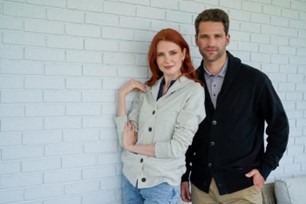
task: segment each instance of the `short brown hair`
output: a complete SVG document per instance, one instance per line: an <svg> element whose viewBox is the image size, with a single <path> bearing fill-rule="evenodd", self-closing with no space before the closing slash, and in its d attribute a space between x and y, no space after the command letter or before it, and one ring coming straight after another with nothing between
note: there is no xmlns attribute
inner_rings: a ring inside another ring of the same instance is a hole
<svg viewBox="0 0 306 204"><path fill-rule="evenodd" d="M195 26L196 34L198 34L199 30L199 26L200 22L210 21L217 22L222 22L222 23L224 27L225 34L227 35L229 30L229 17L227 13L220 9L208 9L206 10L205 10L198 15L195 21Z"/></svg>

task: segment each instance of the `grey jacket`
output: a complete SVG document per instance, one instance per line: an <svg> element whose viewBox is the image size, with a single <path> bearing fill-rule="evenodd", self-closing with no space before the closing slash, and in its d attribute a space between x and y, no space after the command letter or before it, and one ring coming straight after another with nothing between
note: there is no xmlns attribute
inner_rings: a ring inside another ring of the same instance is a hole
<svg viewBox="0 0 306 204"><path fill-rule="evenodd" d="M129 120L133 121L138 131L138 144L155 144L155 151L156 157L152 157L133 153L123 150L122 155L123 169L123 173L131 183L139 188L146 188L154 186L164 182L175 186L180 184L181 177L185 170L185 153L188 147L192 142L194 135L198 128L199 123L205 118L204 99L204 90L202 86L194 81L182 76L170 87L166 94L156 101L160 85L162 79L159 79L153 87L148 87L145 93L138 93L133 102L131 111L128 115L115 118L116 123L119 136L119 141L122 146L122 133L124 128L124 124Z"/></svg>

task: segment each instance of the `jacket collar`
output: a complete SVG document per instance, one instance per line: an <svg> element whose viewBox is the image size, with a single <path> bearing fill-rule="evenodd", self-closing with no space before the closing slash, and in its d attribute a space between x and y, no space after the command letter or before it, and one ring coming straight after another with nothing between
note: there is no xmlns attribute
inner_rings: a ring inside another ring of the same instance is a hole
<svg viewBox="0 0 306 204"><path fill-rule="evenodd" d="M188 84L192 82L192 81L187 78L188 77L182 76L181 75L169 89L165 95L169 95L178 90L184 87ZM159 90L160 84L162 81L164 77L162 77L150 88L148 89L151 89L152 94L155 99L157 99L158 94Z"/></svg>

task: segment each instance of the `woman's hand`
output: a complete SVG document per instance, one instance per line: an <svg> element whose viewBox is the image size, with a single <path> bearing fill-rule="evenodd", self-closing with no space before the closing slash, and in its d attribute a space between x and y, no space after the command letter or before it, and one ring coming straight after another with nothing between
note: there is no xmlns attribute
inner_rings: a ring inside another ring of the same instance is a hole
<svg viewBox="0 0 306 204"><path fill-rule="evenodd" d="M135 89L137 89L143 92L145 92L145 84L137 80L129 80L119 91L119 95L120 97L124 97L129 93Z"/></svg>
<svg viewBox="0 0 306 204"><path fill-rule="evenodd" d="M122 116L126 114L126 103L125 98L129 93L135 89L140 91L145 92L145 84L139 81L135 80L130 80L124 85L123 85L119 91L118 98L118 109L117 114L118 116Z"/></svg>
<svg viewBox="0 0 306 204"><path fill-rule="evenodd" d="M123 148L128 151L131 151L131 149L136 143L138 139L138 135L136 131L135 130L134 124L130 121L127 121L125 125L123 137Z"/></svg>

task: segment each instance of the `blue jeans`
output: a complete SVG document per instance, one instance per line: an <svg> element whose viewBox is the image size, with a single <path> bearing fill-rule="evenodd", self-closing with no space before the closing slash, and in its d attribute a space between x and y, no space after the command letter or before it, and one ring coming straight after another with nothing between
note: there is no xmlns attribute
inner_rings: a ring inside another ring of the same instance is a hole
<svg viewBox="0 0 306 204"><path fill-rule="evenodd" d="M166 183L162 183L156 186L149 188L144 188L140 189L136 187L135 187L129 182L125 176L123 176L123 203L126 204L176 204L179 198L179 186L172 186Z"/></svg>

